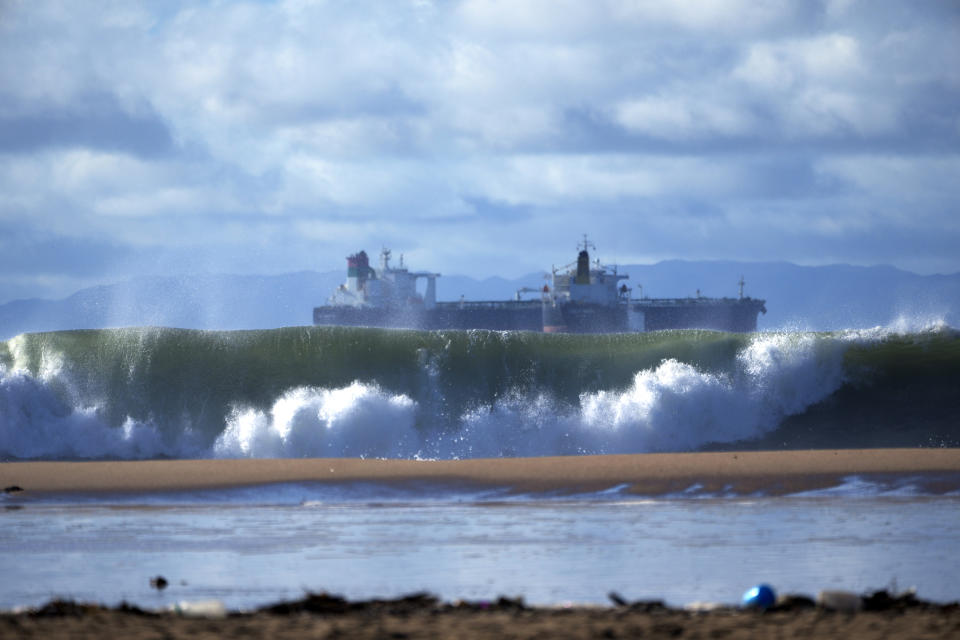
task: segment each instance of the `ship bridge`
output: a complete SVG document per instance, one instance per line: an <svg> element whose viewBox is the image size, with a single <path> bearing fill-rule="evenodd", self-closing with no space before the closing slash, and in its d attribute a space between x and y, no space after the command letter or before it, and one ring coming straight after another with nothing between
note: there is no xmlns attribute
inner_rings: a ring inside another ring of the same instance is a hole
<svg viewBox="0 0 960 640"><path fill-rule="evenodd" d="M380 255L379 271L370 267L366 252L362 251L347 257L348 275L346 282L339 287L330 299L328 304L351 307L396 308L414 305L432 309L436 307L436 279L442 274L425 271L411 272L404 265L401 253L399 267L390 266L391 252L388 248L382 248ZM426 279L426 290L421 298L416 289L417 280Z"/></svg>
<svg viewBox="0 0 960 640"><path fill-rule="evenodd" d="M579 252L576 262L552 270L552 287L554 300L560 304L572 303L613 307L622 303L628 290L624 287L619 286L620 281L628 279L629 275L617 273L617 266L602 266L598 258L591 266L589 250L597 247L584 235L584 239L577 247Z"/></svg>

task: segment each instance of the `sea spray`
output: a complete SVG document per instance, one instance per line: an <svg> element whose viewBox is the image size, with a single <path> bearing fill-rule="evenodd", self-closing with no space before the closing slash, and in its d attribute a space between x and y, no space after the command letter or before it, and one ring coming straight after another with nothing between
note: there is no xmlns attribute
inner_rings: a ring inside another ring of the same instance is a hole
<svg viewBox="0 0 960 640"><path fill-rule="evenodd" d="M204 449L186 423L174 438L166 438L151 422L140 422L128 417L118 426L109 425L95 406L71 406L54 390L58 385L45 382L21 371L10 373L0 368L0 458L27 459L144 459L162 457L198 457L204 455Z"/></svg>
<svg viewBox="0 0 960 640"><path fill-rule="evenodd" d="M901 335L885 330L818 334L790 332L742 335L695 331L589 336L471 331L425 332L308 327L249 332L205 332L154 328L22 335L3 344L0 354L0 459L360 456L450 458L684 451L733 443L801 446L915 446L956 443L958 427L952 419L960 373L960 341L950 328ZM865 426L847 429L843 426L860 415L880 416Z"/></svg>
<svg viewBox="0 0 960 640"><path fill-rule="evenodd" d="M463 415L460 429L438 445L438 457L470 457L596 453L619 453L693 450L706 444L748 440L774 429L784 416L796 413L828 396L842 381L844 343L818 340L813 335L759 334L738 354L733 370L715 374L673 359L663 360L658 366L638 371L627 388L582 393L576 405L562 404L543 394L527 397L512 393L489 406L476 408Z"/></svg>
<svg viewBox="0 0 960 640"><path fill-rule="evenodd" d="M415 402L406 396L385 394L376 386L355 382L348 387L336 389L323 389L300 387L284 393L267 413L253 408L233 410L228 418L226 429L214 442L213 453L216 457L401 457L408 456L417 439L414 429Z"/></svg>

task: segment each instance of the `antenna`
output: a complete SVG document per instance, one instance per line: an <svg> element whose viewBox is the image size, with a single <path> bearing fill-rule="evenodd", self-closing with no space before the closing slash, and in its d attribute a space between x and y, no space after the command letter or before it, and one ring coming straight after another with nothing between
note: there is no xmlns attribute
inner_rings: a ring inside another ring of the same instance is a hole
<svg viewBox="0 0 960 640"><path fill-rule="evenodd" d="M596 247L594 243L590 242L588 239L588 234L584 233L583 236L582 249L587 251L590 247L596 252ZM578 243L577 247L579 251L582 245Z"/></svg>

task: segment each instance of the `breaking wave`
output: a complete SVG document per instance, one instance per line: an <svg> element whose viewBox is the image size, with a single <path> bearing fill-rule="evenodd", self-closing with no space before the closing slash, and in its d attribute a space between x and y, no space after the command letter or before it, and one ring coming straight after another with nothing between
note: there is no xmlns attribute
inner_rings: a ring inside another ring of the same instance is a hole
<svg viewBox="0 0 960 640"><path fill-rule="evenodd" d="M686 451L705 449L957 445L959 428L954 417L960 404L960 342L956 330L932 324L913 331L904 327L833 333L786 332L743 335L696 331L580 336L515 332L459 331L425 332L322 327L232 332L209 332L154 328L24 334L0 345L0 459L125 459L223 457L359 457L452 458Z"/></svg>

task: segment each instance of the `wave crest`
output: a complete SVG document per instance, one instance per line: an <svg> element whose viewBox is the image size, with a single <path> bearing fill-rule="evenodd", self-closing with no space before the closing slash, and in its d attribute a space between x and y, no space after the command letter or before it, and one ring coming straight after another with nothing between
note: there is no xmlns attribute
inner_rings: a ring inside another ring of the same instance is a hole
<svg viewBox="0 0 960 640"><path fill-rule="evenodd" d="M416 402L406 396L386 394L376 386L355 382L347 387L337 389L295 388L283 394L267 412L251 408L235 409L227 419L225 429L213 445L212 452L215 457L402 457L408 454L411 442L417 442L415 429Z"/></svg>
<svg viewBox="0 0 960 640"><path fill-rule="evenodd" d="M620 336L551 336L505 334L332 331L311 330L212 334L166 330L122 332L76 332L23 337L5 343L7 356L0 352L0 459L49 459L191 457L308 457L459 458L685 451L738 442L758 441L844 388L842 403L801 427L819 429L818 446L849 446L860 438L871 447L870 434L842 428L858 415L883 415L882 403L896 401L896 407L924 406L923 397L944 397L937 389L955 389L960 375L960 339L949 329L901 336L888 329L826 334L786 332L736 336L706 332L673 332ZM887 432L888 442L903 442L900 424L870 426ZM925 394L917 403L885 397L904 389L909 380L911 394ZM953 442L956 425L952 422L935 433L937 441ZM930 438L930 425L918 419L912 438ZM868 390L879 379L877 393Z"/></svg>

